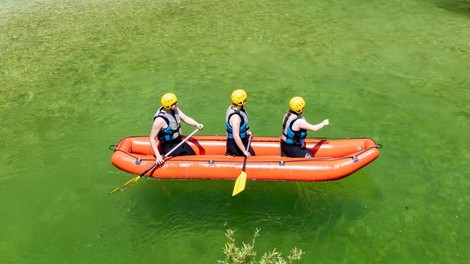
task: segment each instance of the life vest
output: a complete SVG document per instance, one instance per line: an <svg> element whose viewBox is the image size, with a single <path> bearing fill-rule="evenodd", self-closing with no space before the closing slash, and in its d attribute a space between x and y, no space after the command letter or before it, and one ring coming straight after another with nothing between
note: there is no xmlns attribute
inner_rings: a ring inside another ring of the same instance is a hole
<svg viewBox="0 0 470 264"><path fill-rule="evenodd" d="M307 135L307 130L303 129L302 129L298 131L293 131L292 128L294 122L300 119L304 119L302 116L295 113L289 111L289 112L285 114L283 120L285 120L286 116L286 115L291 114L290 115L283 126L282 135L281 137L283 141L287 144L298 145L302 145Z"/></svg>
<svg viewBox="0 0 470 264"><path fill-rule="evenodd" d="M178 112L178 110L172 111L172 113L171 114L166 111L163 110L163 107L160 107L155 114L153 118L154 122L157 117L160 117L164 119L167 125L166 129L161 129L158 134L157 137L160 142L164 142L173 140L179 138L181 135L181 131L180 118Z"/></svg>
<svg viewBox="0 0 470 264"><path fill-rule="evenodd" d="M239 134L241 139L243 139L247 137L247 131L249 130L248 123L248 116L246 112L243 108L240 110L232 109L231 105L227 110L226 115L226 124L227 138L229 139L233 139L233 131L232 127L229 122L230 118L234 115L239 115L241 119L240 129Z"/></svg>

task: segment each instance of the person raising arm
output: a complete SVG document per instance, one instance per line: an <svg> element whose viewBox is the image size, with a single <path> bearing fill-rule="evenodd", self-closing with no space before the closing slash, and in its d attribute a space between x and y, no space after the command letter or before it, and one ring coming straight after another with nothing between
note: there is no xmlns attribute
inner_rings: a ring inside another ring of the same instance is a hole
<svg viewBox="0 0 470 264"><path fill-rule="evenodd" d="M299 157L312 158L313 154L306 148L305 139L307 136L307 131L317 131L329 125L329 119L324 119L321 123L313 124L308 123L302 115L306 103L302 97L293 97L289 102L289 109L283 117L281 141L281 156L294 157Z"/></svg>

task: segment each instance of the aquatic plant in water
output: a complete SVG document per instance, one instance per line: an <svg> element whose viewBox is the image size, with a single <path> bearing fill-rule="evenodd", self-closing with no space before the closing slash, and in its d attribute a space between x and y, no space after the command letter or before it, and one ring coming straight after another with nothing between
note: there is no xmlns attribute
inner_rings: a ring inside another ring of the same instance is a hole
<svg viewBox="0 0 470 264"><path fill-rule="evenodd" d="M305 253L300 249L294 248L290 251L290 255L288 255L286 260L282 257L280 252L277 252L275 248L270 252L265 253L257 263L256 258L256 254L257 254L254 250L254 246L256 239L259 235L260 229L256 229L252 240L250 244L246 244L242 242L242 247L237 247L234 236L235 231L227 228L226 233L227 241L224 249L225 259L224 261L218 260L218 264L284 264L291 264L293 261L301 259L301 256Z"/></svg>

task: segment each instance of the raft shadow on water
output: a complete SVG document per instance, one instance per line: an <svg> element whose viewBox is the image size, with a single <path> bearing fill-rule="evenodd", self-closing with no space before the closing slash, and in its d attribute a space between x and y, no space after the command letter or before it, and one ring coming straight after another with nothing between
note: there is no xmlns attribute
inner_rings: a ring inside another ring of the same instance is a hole
<svg viewBox="0 0 470 264"><path fill-rule="evenodd" d="M461 14L466 16L470 16L470 1L466 0L462 1L442 1L437 3L436 5L440 8L456 13Z"/></svg>
<svg viewBox="0 0 470 264"><path fill-rule="evenodd" d="M140 185L132 196L134 208L129 209L129 217L136 226L144 232L163 233L167 236L180 236L186 233L201 233L219 230L223 233L227 228L245 230L250 233L256 228L270 230L274 233L294 233L302 241L310 241L316 237L321 240L327 238L339 221L351 221L362 218L365 214L364 209L359 200L344 195L343 184L339 182L303 183L299 182L265 182L249 181L244 192L234 197L230 196L234 181L162 180L151 179Z"/></svg>

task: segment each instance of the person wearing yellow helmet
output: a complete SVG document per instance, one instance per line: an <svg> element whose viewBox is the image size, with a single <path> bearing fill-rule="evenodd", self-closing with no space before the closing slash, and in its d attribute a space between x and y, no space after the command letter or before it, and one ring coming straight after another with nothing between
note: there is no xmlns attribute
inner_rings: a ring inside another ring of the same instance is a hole
<svg viewBox="0 0 470 264"><path fill-rule="evenodd" d="M329 119L325 119L320 123L313 125L307 122L302 115L305 105L305 100L301 97L297 96L290 99L289 104L289 109L283 117L281 141L281 156L294 157L302 157L309 158L313 157L312 152L305 147L305 139L307 136L307 131L317 131L328 125L329 125Z"/></svg>
<svg viewBox="0 0 470 264"><path fill-rule="evenodd" d="M252 135L248 125L248 115L244 108L246 104L247 97L247 93L242 89L238 89L233 91L231 95L231 104L228 108L226 112L226 128L227 134L226 151L226 155L241 156L253 156L256 154L250 145L248 151L247 151L245 146L247 145L249 139Z"/></svg>
<svg viewBox="0 0 470 264"><path fill-rule="evenodd" d="M159 165L164 162L162 155L166 154L175 146L182 141L181 134L181 121L193 126L195 126L199 129L203 129L203 124L198 123L192 118L183 113L179 107L176 95L172 93L166 93L161 98L161 105L156 112L153 119L153 125L150 134L150 143L155 154L156 164ZM185 141L180 147L172 152L172 156L196 155L194 151Z"/></svg>

